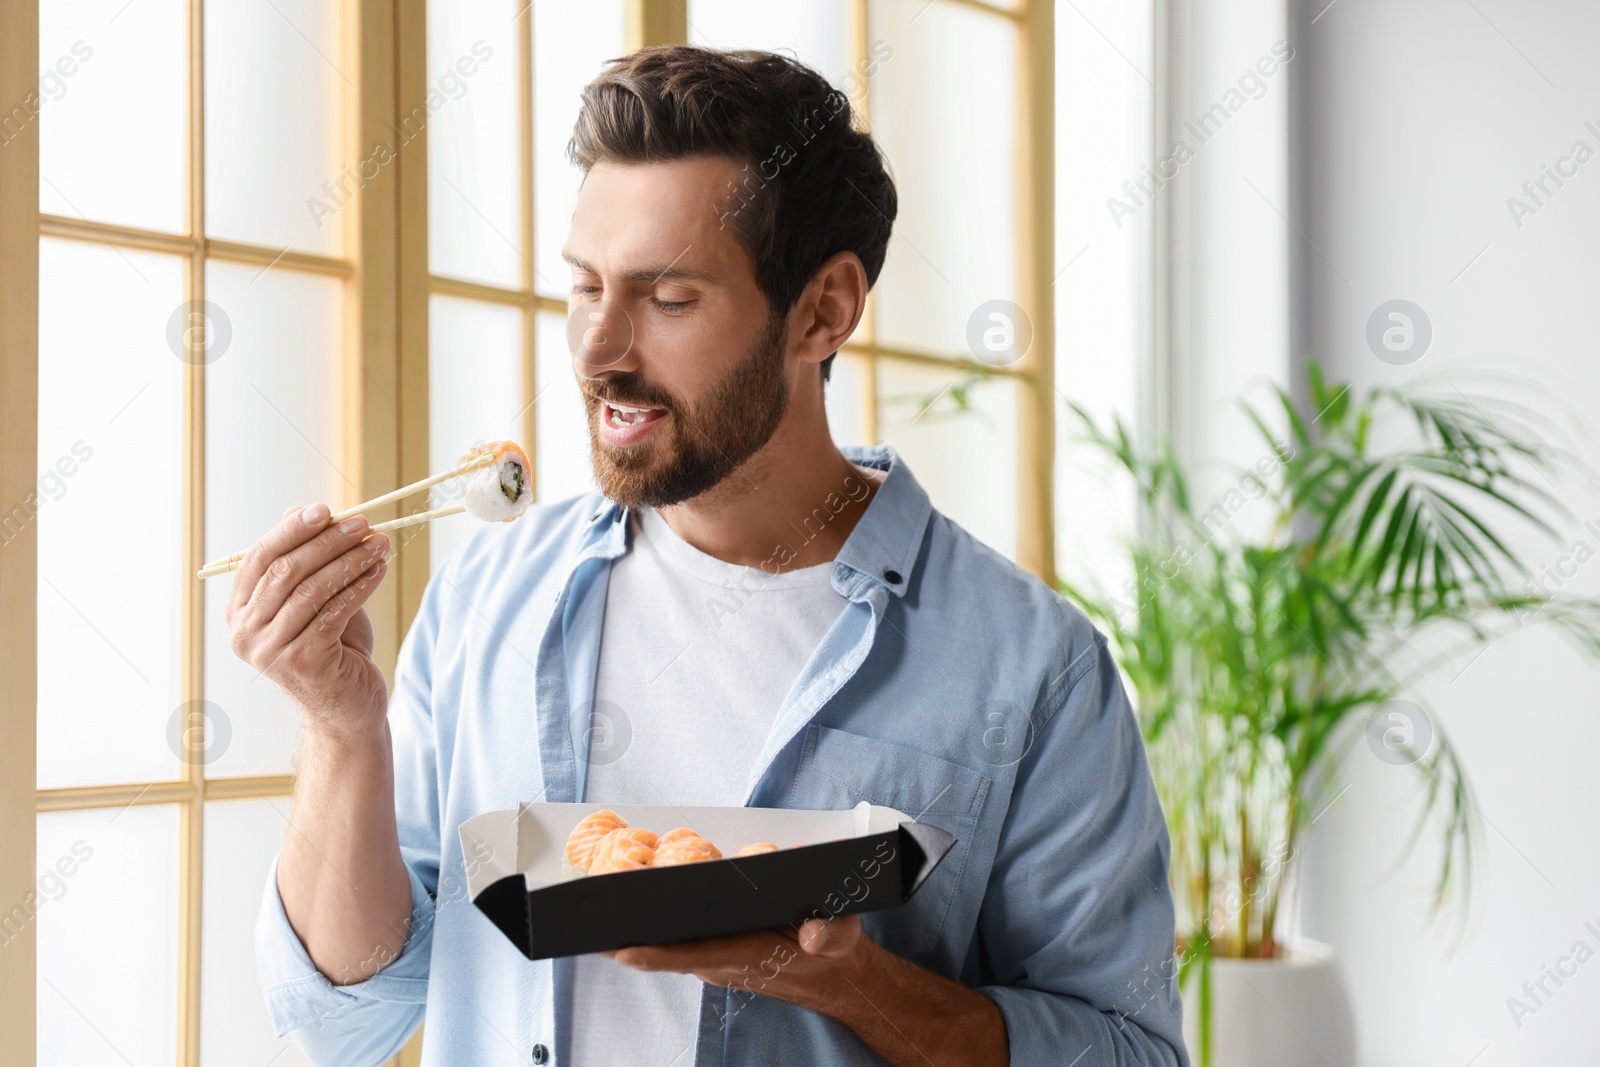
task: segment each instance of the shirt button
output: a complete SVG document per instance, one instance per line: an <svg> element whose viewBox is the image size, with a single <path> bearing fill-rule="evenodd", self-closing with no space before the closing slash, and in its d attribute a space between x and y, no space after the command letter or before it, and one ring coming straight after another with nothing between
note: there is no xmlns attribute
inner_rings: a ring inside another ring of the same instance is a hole
<svg viewBox="0 0 1600 1067"><path fill-rule="evenodd" d="M885 571L884 578L891 584L900 584L902 577L898 571L891 569Z"/></svg>
<svg viewBox="0 0 1600 1067"><path fill-rule="evenodd" d="M532 1059L534 1064L543 1064L547 1062L549 1055L546 1046L541 1043L533 1046L532 1053Z"/></svg>

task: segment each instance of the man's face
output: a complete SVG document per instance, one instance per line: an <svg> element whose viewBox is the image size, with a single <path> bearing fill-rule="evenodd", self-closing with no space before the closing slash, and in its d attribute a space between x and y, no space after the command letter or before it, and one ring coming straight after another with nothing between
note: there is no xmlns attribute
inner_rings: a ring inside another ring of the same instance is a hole
<svg viewBox="0 0 1600 1067"><path fill-rule="evenodd" d="M756 282L753 263L720 217L728 206L730 184L742 176L741 166L726 157L701 158L639 165L596 164L583 182L564 255L574 270L569 306L576 338L602 342L578 347L573 359L586 404L595 476L605 494L627 506L662 507L695 497L719 483L770 439L788 406L785 317L769 318L767 301Z"/></svg>

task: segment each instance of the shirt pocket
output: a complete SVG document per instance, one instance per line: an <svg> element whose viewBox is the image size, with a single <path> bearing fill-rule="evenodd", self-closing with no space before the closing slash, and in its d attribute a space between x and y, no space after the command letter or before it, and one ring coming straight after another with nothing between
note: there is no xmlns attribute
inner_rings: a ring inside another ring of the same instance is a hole
<svg viewBox="0 0 1600 1067"><path fill-rule="evenodd" d="M993 779L970 768L910 747L813 723L808 728L786 806L813 809L849 808L862 801L897 809L916 821L942 828L956 837L956 843L908 903L899 908L863 914L862 921L867 932L891 951L954 978L965 946L944 945L941 940L952 903L965 884L972 843Z"/></svg>

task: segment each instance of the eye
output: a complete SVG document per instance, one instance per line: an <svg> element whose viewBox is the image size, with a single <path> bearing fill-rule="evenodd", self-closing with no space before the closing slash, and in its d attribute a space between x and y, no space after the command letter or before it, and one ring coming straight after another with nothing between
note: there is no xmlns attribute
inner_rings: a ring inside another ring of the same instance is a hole
<svg viewBox="0 0 1600 1067"><path fill-rule="evenodd" d="M687 307L690 301L664 301L651 297L648 302L653 306L664 312L672 313L681 311Z"/></svg>
<svg viewBox="0 0 1600 1067"><path fill-rule="evenodd" d="M599 292L599 287L575 284L572 288L573 295L588 296Z"/></svg>

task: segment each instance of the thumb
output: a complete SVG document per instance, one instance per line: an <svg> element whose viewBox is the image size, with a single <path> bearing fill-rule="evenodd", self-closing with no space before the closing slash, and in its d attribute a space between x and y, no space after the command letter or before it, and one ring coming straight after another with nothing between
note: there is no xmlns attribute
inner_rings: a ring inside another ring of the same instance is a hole
<svg viewBox="0 0 1600 1067"><path fill-rule="evenodd" d="M854 915L825 919L812 919L805 922L800 929L798 939L801 949L809 955L821 958L838 958L850 954L863 936L859 917Z"/></svg>

